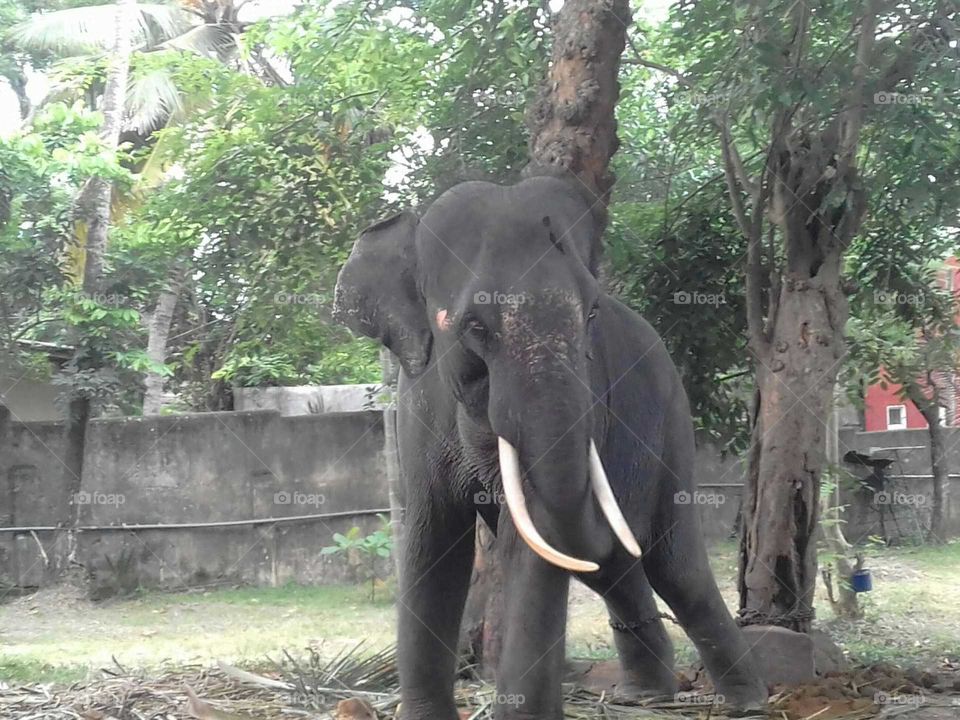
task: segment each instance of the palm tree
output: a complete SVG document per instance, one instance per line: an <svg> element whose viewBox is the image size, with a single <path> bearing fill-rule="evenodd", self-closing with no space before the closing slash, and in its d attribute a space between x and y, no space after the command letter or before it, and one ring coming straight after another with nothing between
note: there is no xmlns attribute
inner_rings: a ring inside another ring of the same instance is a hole
<svg viewBox="0 0 960 720"><path fill-rule="evenodd" d="M255 51L247 58L239 58L239 39L249 24L239 20L239 12L249 0L180 0L174 3L134 3L134 25L131 36L132 48L137 52L183 51L213 58L255 75L267 83L280 84L284 80L266 57ZM111 49L115 32L116 16L114 4L109 3L33 14L26 20L13 27L9 34L10 43L24 50L51 53L62 60L82 58L95 59ZM144 136L183 115L185 102L168 69L159 68L134 75L126 94L127 120L125 129ZM76 87L55 87L50 97L55 99L77 95Z"/></svg>
<svg viewBox="0 0 960 720"><path fill-rule="evenodd" d="M112 183L104 177L91 176L81 189L74 204L75 232L74 242L82 251L82 291L89 296L100 294L111 215ZM105 86L101 103L104 120L100 134L106 146L113 149L118 147L123 124L125 102L137 9L134 0L117 0L116 5L111 5L113 40L107 68ZM74 390L70 395L64 433L66 487L71 488L71 496L79 492L82 475L86 429L91 413L91 400L88 394ZM78 350L71 362L72 367L96 370L83 355L83 350ZM70 505L68 527L77 524L77 504ZM81 343L74 342L75 347L81 348ZM75 545L68 542L68 547L72 549Z"/></svg>
<svg viewBox="0 0 960 720"><path fill-rule="evenodd" d="M133 53L186 52L208 57L257 77L267 84L285 84L284 79L257 47L245 58L240 58L239 41L248 24L240 21L239 12L249 0L180 0L171 4L129 2L132 16L128 31L131 51L127 57L127 66L137 56ZM155 130L179 121L196 100L184 97L167 67L159 67L124 80L127 87L121 106L126 108L125 117L120 120L124 139L138 145L154 144L153 151L139 171L139 180L131 196L114 199L114 211L123 211L138 204L143 192L160 182L164 174L164 153L152 136ZM12 29L10 41L24 50L51 53L63 60L82 58L94 60L108 52L115 58L114 45L118 30L118 17L115 4L103 4L35 14ZM186 272L183 263L173 263L168 280L147 320L149 358L159 365L165 361L170 324ZM153 370L145 374L144 414L159 412L164 378ZM48 100L76 97L79 89L65 84L52 92ZM88 268L98 264L102 247L89 246L86 250ZM106 113L107 93L105 88L100 104ZM99 240L88 236L87 243Z"/></svg>

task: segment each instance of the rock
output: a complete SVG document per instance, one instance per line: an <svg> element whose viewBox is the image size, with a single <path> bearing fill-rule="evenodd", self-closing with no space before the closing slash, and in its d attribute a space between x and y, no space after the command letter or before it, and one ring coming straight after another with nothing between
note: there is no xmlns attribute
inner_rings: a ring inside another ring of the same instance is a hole
<svg viewBox="0 0 960 720"><path fill-rule="evenodd" d="M771 684L797 685L813 681L816 677L814 658L814 642L808 635L777 626L761 625L752 625L741 629L758 669L766 682Z"/></svg>
<svg viewBox="0 0 960 720"><path fill-rule="evenodd" d="M832 639L829 634L822 630L814 629L808 634L813 642L814 654L814 665L816 674L820 676L827 676L832 673L846 672L849 668L849 664L842 650Z"/></svg>

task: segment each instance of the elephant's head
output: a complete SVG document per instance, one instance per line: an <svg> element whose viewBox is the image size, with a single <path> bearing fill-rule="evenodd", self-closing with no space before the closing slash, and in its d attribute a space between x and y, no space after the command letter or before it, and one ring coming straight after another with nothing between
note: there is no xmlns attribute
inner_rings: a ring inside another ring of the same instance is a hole
<svg viewBox="0 0 960 720"><path fill-rule="evenodd" d="M598 315L603 297L595 275L595 218L588 203L568 181L554 177L535 177L509 187L480 182L465 182L442 194L420 218L406 212L375 224L361 235L338 279L334 316L355 331L379 340L397 355L408 376L417 377L432 364L468 417L496 436L505 498L520 536L544 559L573 571L595 571L598 565L558 551L537 530L538 525L569 549L600 558L609 548L612 537L596 508L628 550L638 557L641 552L614 498L592 438L592 409L598 402L590 390L590 351L601 342ZM529 506L522 487L522 473L529 479L528 493L537 498Z"/></svg>

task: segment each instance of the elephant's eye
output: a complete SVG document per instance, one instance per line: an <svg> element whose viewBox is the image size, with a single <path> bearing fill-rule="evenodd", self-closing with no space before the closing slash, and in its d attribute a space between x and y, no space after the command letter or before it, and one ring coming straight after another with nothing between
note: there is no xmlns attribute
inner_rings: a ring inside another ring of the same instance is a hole
<svg viewBox="0 0 960 720"><path fill-rule="evenodd" d="M599 310L598 305L594 305L588 314L587 319L589 321L593 320L597 317Z"/></svg>
<svg viewBox="0 0 960 720"><path fill-rule="evenodd" d="M481 320L473 316L465 318L463 325L464 333L477 340L484 340L487 336L488 330Z"/></svg>

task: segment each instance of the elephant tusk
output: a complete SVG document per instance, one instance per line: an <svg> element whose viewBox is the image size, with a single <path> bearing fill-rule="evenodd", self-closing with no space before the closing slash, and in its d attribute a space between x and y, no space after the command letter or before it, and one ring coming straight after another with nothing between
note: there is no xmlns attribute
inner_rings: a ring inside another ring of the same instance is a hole
<svg viewBox="0 0 960 720"><path fill-rule="evenodd" d="M591 438L589 452L589 462L591 485L604 515L617 537L630 554L638 558L642 555L641 549L624 516L617 502L602 464L595 442Z"/></svg>
<svg viewBox="0 0 960 720"><path fill-rule="evenodd" d="M503 488L506 502L519 535L537 555L554 565L573 572L594 572L599 570L599 565L593 562L578 559L562 553L553 548L545 541L537 530L529 514L522 488L520 465L518 451L502 437L498 437L499 457Z"/></svg>

